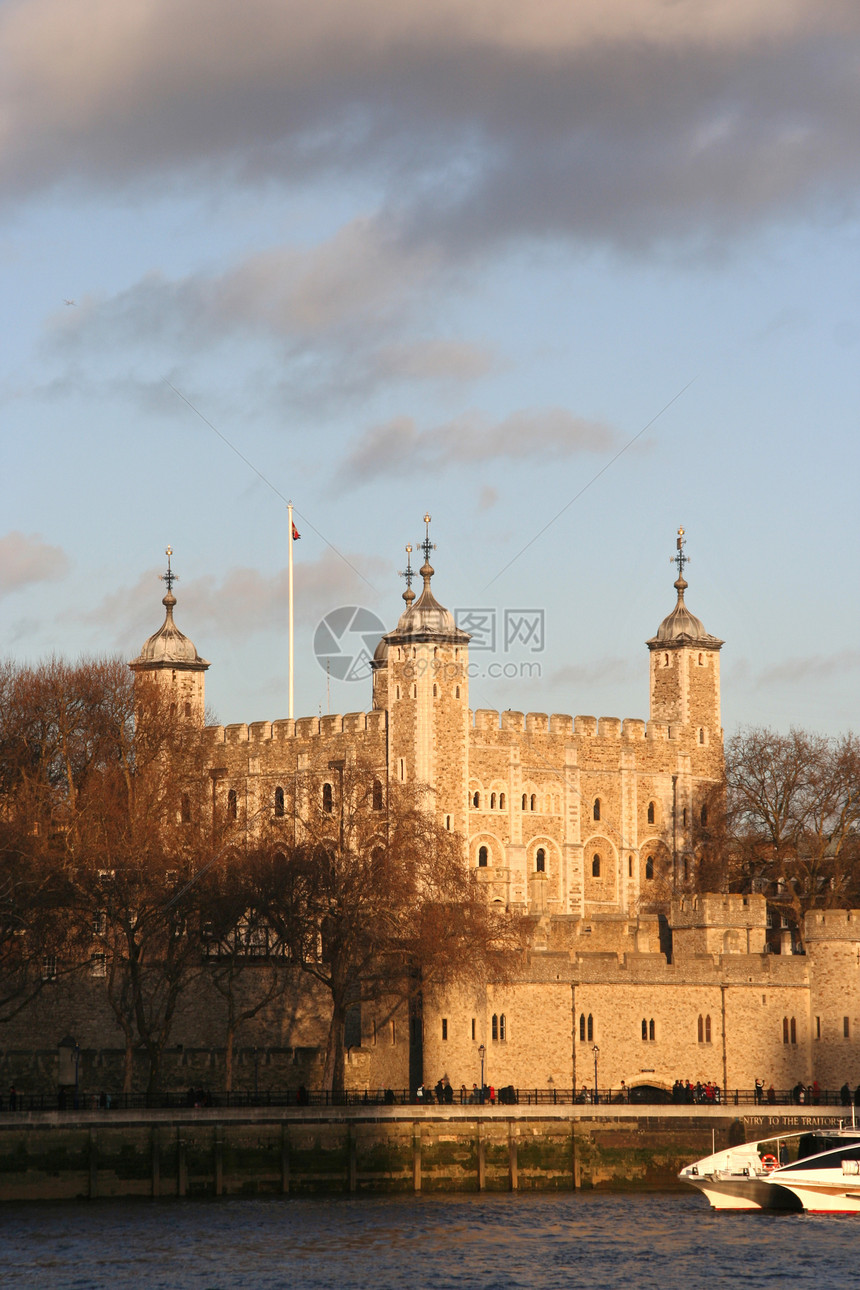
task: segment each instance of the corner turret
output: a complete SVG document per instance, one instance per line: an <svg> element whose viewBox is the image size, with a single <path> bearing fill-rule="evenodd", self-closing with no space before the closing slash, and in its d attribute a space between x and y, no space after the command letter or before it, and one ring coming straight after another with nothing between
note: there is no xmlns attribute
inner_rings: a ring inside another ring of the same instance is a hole
<svg viewBox="0 0 860 1290"><path fill-rule="evenodd" d="M162 601L165 608L165 619L159 630L149 637L143 645L139 656L128 664L137 679L146 676L155 679L170 705L171 712L181 718L202 726L204 720L205 700L205 672L210 666L209 662L200 657L193 642L177 628L173 616L176 599L171 588L178 578L171 568L172 547L168 546L165 552L168 558L167 573L159 576L167 585L167 592Z"/></svg>

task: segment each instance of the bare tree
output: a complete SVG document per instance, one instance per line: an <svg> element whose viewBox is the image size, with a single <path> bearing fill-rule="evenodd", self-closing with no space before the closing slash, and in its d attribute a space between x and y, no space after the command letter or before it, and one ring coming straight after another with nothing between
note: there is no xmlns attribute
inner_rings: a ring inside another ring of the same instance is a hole
<svg viewBox="0 0 860 1290"><path fill-rule="evenodd" d="M272 923L254 902L256 872L261 861L259 855L234 851L204 876L199 894L208 978L224 1001L226 1010L225 1039L225 1092L233 1090L235 1040L240 1028L285 994L295 977L286 964L285 948Z"/></svg>
<svg viewBox="0 0 860 1290"><path fill-rule="evenodd" d="M860 740L851 733L835 739L793 728L786 736L770 729L752 728L738 732L727 744L727 844L734 883L744 889L757 888L780 900L798 927L807 909L837 907L857 902L860 895Z"/></svg>
<svg viewBox="0 0 860 1290"><path fill-rule="evenodd" d="M298 843L288 848L270 849L259 864L254 906L282 940L292 963L324 986L332 1001L322 1080L325 1088L338 1092L344 1088L344 1029L348 1008L357 1002L418 994L423 983L445 984L456 979L504 979L520 940L520 924L491 905L463 857L462 839L436 825L423 792L392 785L384 801L368 767L333 764L333 783L306 779L297 788Z"/></svg>

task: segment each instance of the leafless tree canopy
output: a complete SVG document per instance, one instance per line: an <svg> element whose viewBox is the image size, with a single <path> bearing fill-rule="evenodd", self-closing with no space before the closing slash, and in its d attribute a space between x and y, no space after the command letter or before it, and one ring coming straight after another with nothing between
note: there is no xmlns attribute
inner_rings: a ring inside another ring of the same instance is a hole
<svg viewBox="0 0 860 1290"><path fill-rule="evenodd" d="M851 733L834 739L793 728L787 735L763 728L747 728L729 739L726 750L727 780L726 856L728 874L736 889L759 889L783 904L798 924L807 909L857 906L860 902L860 739Z"/></svg>
<svg viewBox="0 0 860 1290"><path fill-rule="evenodd" d="M176 718L155 687L115 659L84 660L74 665L54 659L35 669L5 665L0 676L0 1023L25 1006L46 982L68 972L87 972L100 979L126 1051L125 1088L131 1088L134 1047L143 1044L149 1058L149 1089L158 1087L162 1059L182 997L203 971L225 1002L229 1088L236 1030L284 993L302 972L327 991L331 1010L324 1077L327 1088L343 1087L343 1032L347 1009L359 1001L416 999L427 983L505 977L521 940L518 921L490 905L464 862L461 840L438 827L421 790L385 787L370 767L335 762L324 784L299 775L277 819L214 818L199 730Z"/></svg>

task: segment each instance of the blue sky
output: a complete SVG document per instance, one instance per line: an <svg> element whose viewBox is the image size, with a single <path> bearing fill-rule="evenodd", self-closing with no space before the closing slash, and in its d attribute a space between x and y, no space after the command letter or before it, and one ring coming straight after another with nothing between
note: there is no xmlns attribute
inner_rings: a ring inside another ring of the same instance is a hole
<svg viewBox="0 0 860 1290"><path fill-rule="evenodd" d="M286 715L286 496L297 506L296 709L299 714L367 707L369 684L327 682L311 647L318 620L340 605L366 606L392 627L400 611L405 543L420 540L425 509L432 513L437 595L449 608L545 611L545 649L538 655L516 644L493 658L522 677L473 679L472 706L619 716L647 716L647 640L674 602L674 531L687 528L689 607L723 640L723 722L840 731L858 726L858 386L860 382L860 12L854 4L775 0L479 2L227 0L0 0L0 401L3 447L0 590L3 653L21 660L109 651L131 658L160 622L165 545L174 548L178 623L208 660L207 699L223 723Z"/></svg>

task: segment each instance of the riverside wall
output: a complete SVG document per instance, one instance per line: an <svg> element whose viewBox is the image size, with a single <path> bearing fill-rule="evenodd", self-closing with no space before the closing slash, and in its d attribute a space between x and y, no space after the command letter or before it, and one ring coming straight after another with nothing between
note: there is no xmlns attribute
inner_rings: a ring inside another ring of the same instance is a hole
<svg viewBox="0 0 860 1290"><path fill-rule="evenodd" d="M0 1201L128 1197L162 1198L268 1194L288 1195L444 1192L686 1189L676 1180L680 1167L712 1150L781 1132L839 1124L838 1116L804 1108L731 1114L728 1108L643 1107L503 1107L374 1107L225 1110L5 1113L0 1121Z"/></svg>

